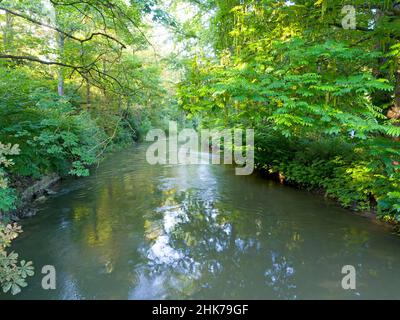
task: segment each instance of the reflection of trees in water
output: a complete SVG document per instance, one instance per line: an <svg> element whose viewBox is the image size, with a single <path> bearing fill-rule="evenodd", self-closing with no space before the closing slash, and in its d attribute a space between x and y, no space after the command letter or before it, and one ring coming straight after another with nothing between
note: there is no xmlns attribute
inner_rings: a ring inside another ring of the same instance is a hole
<svg viewBox="0 0 400 320"><path fill-rule="evenodd" d="M294 291L296 287L293 281L294 268L289 258L279 253L279 245L283 250L288 251L286 243L278 244L275 251L266 249L274 246L273 234L282 233L282 229L273 230L280 225L268 226L268 230L263 230L263 221L262 217L231 209L227 204L222 205L210 197L205 197L205 193L194 190L188 190L184 192L173 192L169 191L165 195L164 202L168 205L160 207L159 211L164 213L161 218L147 223L146 233L153 243L147 253L147 271L149 277L169 274L168 282L163 284L170 289L169 295L180 297L181 294L201 296L207 292L214 292L221 297L240 298L245 297L244 293L251 297L269 298L274 297L295 298ZM287 233L289 243L298 240L288 229Z"/></svg>
<svg viewBox="0 0 400 320"><path fill-rule="evenodd" d="M65 264L64 271L66 277L60 277L60 288L66 292L61 294L70 297L78 294L83 297L92 297L121 299L127 296L131 286L137 281L137 276L132 270L131 260L138 261L140 257L132 250L133 254L127 254L133 244L133 234L124 230L126 226L133 231L136 224L142 225L142 213L132 206L132 201L136 204L147 204L152 191L145 183L141 189L129 178L141 181L146 181L147 176L140 175L123 177L104 174L102 178L88 180L85 188L75 192L69 203L72 209L71 214L71 224L68 230L71 248L65 254L64 259L71 263ZM136 229L138 234L143 231Z"/></svg>
<svg viewBox="0 0 400 320"><path fill-rule="evenodd" d="M276 294L278 298L285 299L296 299L296 286L293 281L292 277L294 273L294 269L291 263L287 261L285 257L276 253L272 251L270 254L272 260L272 264L270 268L266 270L265 275L266 280L265 283L270 287L271 287Z"/></svg>
<svg viewBox="0 0 400 320"><path fill-rule="evenodd" d="M295 298L300 295L297 290L304 285L300 278L310 277L319 272L315 281L324 280L324 273L316 269L333 269L328 273L340 276L338 261L345 260L347 265L347 257L357 255L357 259L362 259L359 247L368 243L368 236L348 228L342 229L341 237L335 236L336 243L332 240L316 243L298 219L291 219L290 212L286 213L285 205L276 201L271 203L272 207L259 212L253 208L246 209L246 203L257 200L257 193L246 202L239 197L228 197L229 201L222 199L214 176L210 173L201 172L202 180L191 176L184 169L177 178L154 179L151 184L146 174L135 178L136 186L129 178L121 179L110 178L98 187L92 201L78 201L73 210L74 227L71 235L78 239L84 239L86 259L92 254L97 263L94 267L102 266L101 274L114 274L110 279L102 279L109 287L119 287L118 291L129 291L130 297L167 298L195 297L216 298ZM137 234L142 232L140 225L144 226L145 242L137 247L128 239L122 240L119 235L121 226L126 224L135 228ZM146 203L145 211L135 209L129 214L124 208L132 208L132 203L141 206ZM128 255L133 264L126 265L127 256L122 256L129 248L140 256ZM305 251L307 267L301 265ZM229 186L224 192L234 191L236 186ZM336 247L326 251L328 243ZM138 188L138 181L142 182L142 187ZM88 265L88 274L93 266Z"/></svg>

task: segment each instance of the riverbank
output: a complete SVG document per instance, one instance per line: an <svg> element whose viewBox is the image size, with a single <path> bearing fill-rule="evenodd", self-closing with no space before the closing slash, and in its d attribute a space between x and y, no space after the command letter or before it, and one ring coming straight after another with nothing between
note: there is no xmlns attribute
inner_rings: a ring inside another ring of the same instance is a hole
<svg viewBox="0 0 400 320"><path fill-rule="evenodd" d="M40 178L34 178L30 176L25 177L21 176L11 176L9 180L10 181L9 188L12 189L15 195L15 208L2 213L0 210L0 221L6 217L12 221L16 222L20 220L33 217L37 214L37 206L44 202L48 197L57 193L57 187L62 180L68 176L64 175L60 172L41 176ZM91 170L110 155L122 150L136 142L132 141L131 143L124 143L114 144L110 143L104 151L102 155L102 159L98 161L96 165L91 165L86 169Z"/></svg>
<svg viewBox="0 0 400 320"><path fill-rule="evenodd" d="M4 214L11 220L14 221L18 221L22 219L29 218L37 214L36 204L41 202L46 199L47 196L52 195L56 193L53 188L62 178L57 174L51 174L43 177L39 179L33 179L30 177L19 177L10 187L14 187L18 195L18 201L16 205L16 208ZM0 215L0 220L2 218Z"/></svg>
<svg viewBox="0 0 400 320"><path fill-rule="evenodd" d="M370 209L364 209L360 210L357 203L353 201L352 206L346 205L337 198L329 194L327 189L323 187L314 187L311 185L304 185L292 180L288 180L285 176L284 173L271 170L271 168L268 170L264 168L257 168L256 173L264 179L270 180L280 184L296 189L306 191L318 197L323 198L327 201L333 202L336 205L345 209L350 213L368 219L370 222L380 226L390 231L400 234L400 223L393 219L387 216L379 216L376 204L376 201L372 200Z"/></svg>

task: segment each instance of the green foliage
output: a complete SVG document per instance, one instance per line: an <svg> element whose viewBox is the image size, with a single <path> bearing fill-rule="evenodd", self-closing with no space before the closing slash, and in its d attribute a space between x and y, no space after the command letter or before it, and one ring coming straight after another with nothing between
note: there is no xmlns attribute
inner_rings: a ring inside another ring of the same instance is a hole
<svg viewBox="0 0 400 320"><path fill-rule="evenodd" d="M396 140L400 135L398 120L387 118L387 109L400 102L400 84L395 75L399 65L399 16L395 1L356 1L357 30L344 30L341 25L343 1L305 1L289 3L285 1L204 1L197 4L200 10L212 8L214 13L207 36L214 40L213 54L198 49L194 58L186 63L186 73L178 92L180 105L190 117L198 118L204 127L239 127L254 128L256 132L255 154L257 168L284 175L287 182L309 189L324 190L327 196L333 197L345 206L360 210L376 209L380 216L400 220L399 203L399 175L400 149ZM200 31L198 37L205 37Z"/></svg>
<svg viewBox="0 0 400 320"><path fill-rule="evenodd" d="M11 224L5 225L0 222L0 285L4 293L11 292L12 296L21 292L21 289L27 286L26 278L34 275L34 270L32 262L27 262L24 260L18 261L18 254L14 252L7 253L6 249L10 246L12 241L22 232L20 227L15 224Z"/></svg>
<svg viewBox="0 0 400 320"><path fill-rule="evenodd" d="M32 262L27 262L23 260L19 262L17 253L13 252L8 253L6 249L10 246L12 241L22 232L21 228L15 224L4 224L6 219L2 218L1 213L6 212L14 207L16 199L15 195L12 189L8 188L8 183L4 169L13 165L13 161L5 156L18 155L20 151L18 145L5 145L0 142L0 285L4 293L10 292L14 295L18 294L21 290L21 288L27 286L26 277L34 275Z"/></svg>
<svg viewBox="0 0 400 320"><path fill-rule="evenodd" d="M14 189L5 187L7 188L0 188L0 212L7 212L15 208L15 205L17 201L17 196L15 191Z"/></svg>
<svg viewBox="0 0 400 320"><path fill-rule="evenodd" d="M39 87L28 93L28 97L24 97L24 104L22 108L18 103L14 104L10 102L15 99L10 92L0 90L0 96L11 98L2 100L8 103L0 108L0 140L8 139L12 144L18 144L21 150L19 157L15 161L15 165L10 169L10 173L17 173L24 176L40 177L42 174L51 172L70 173L78 175L88 175L85 168L96 162L97 145L105 135L87 113L83 112L77 113L70 103L68 97L59 97L45 88ZM17 95L22 94L17 91Z"/></svg>
<svg viewBox="0 0 400 320"><path fill-rule="evenodd" d="M398 128L388 123L379 123L383 116L380 108L372 104L370 94L376 91L388 91L393 89L386 80L375 78L371 72L360 72L358 63L363 63L379 57L379 52L364 53L357 49L351 48L335 42L327 42L310 46L300 39L295 39L282 43L272 43L273 50L255 53L251 48L251 56L240 56L220 64L206 63L195 63L180 89L181 103L188 112L204 114L204 121L212 121L214 125L219 125L221 120L232 122L236 121L251 120L251 124L263 120L271 124L274 130L278 130L287 136L306 131L324 132L328 135L347 134L354 129L356 137L363 138L372 133L385 133L398 136ZM346 74L342 75L338 74L339 69L346 69ZM318 72L317 68L327 70L323 73ZM351 62L353 67L345 67ZM211 110L214 117L209 117Z"/></svg>
<svg viewBox="0 0 400 320"><path fill-rule="evenodd" d="M0 214L14 208L16 200L16 196L14 190L8 187L8 180L6 176L6 172L5 169L10 167L14 164L13 160L8 158L8 156L17 155L20 153L19 146L17 145L10 145L12 144L5 145L0 142Z"/></svg>

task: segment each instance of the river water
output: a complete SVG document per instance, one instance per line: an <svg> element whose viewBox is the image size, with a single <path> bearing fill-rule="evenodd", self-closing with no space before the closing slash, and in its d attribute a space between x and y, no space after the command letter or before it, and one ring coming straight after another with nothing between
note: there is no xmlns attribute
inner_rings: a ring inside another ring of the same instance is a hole
<svg viewBox="0 0 400 320"><path fill-rule="evenodd" d="M256 176L235 176L233 167L212 165L150 166L145 160L146 145L138 145L110 156L87 178L65 180L59 188L59 193L40 205L38 216L22 222L24 232L16 241L14 248L23 258L35 261L36 273L18 299L313 299L363 299L400 298L400 238L382 227L343 209L321 197L280 185ZM57 273L56 290L44 291L41 286L41 268L45 265L54 265ZM344 265L353 265L356 269L356 290L344 290L340 284L344 276L341 272Z"/></svg>

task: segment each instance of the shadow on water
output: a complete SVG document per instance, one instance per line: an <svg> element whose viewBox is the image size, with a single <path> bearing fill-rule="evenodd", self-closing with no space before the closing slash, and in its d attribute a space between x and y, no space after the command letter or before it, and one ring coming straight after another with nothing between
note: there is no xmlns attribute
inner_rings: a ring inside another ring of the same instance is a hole
<svg viewBox="0 0 400 320"><path fill-rule="evenodd" d="M272 183L256 176L244 177L235 176L233 167L201 165L193 166L149 166L145 160L145 144L112 156L89 178L63 181L60 192L41 206L38 216L23 222L24 232L14 247L23 257L35 261L36 273L30 284L18 298L27 299L251 299L257 299L400 298L400 279L397 275L400 265L400 239L377 226L311 194ZM44 265L55 265L57 272L57 289L53 291L42 290L40 269ZM341 287L343 265L355 265L357 272L357 290L345 291Z"/></svg>

